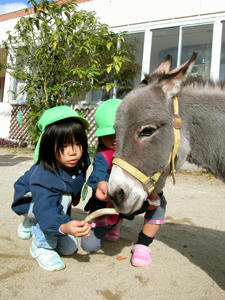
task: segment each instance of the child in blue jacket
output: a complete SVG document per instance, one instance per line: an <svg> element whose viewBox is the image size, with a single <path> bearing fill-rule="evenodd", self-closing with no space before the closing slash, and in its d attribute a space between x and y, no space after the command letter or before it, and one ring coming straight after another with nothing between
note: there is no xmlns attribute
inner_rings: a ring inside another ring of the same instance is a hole
<svg viewBox="0 0 225 300"><path fill-rule="evenodd" d="M91 197L85 207L84 210L90 213L99 209L114 206L108 201L107 194L108 183L110 172L111 172L113 155L116 147L114 123L117 109L121 102L121 99L109 99L98 107L95 113L95 120L97 129L93 135L99 138L97 152L94 158L93 165L93 170L88 179L87 185L91 187L93 192ZM120 227L123 220L117 215L112 215L110 216L106 216L99 218L91 224L92 228L89 237L82 238L81 245L83 249L89 252L94 252L100 249L105 239L114 242L118 240L120 236Z"/></svg>
<svg viewBox="0 0 225 300"><path fill-rule="evenodd" d="M44 269L50 271L59 270L66 267L59 254L66 255L73 255L77 249L77 237L89 236L90 226L82 221L72 220L70 214L71 204L76 205L79 201L80 191L85 181L86 171L90 163L87 151L87 138L85 130L89 125L88 121L73 110L67 106L59 106L46 110L37 124L42 132L35 151L35 164L22 176L15 182L14 187L15 191L12 205L12 209L19 215L25 215L25 221L18 227L18 233L21 238L29 238L32 234L33 240L30 250L31 256L36 259L40 266Z"/></svg>

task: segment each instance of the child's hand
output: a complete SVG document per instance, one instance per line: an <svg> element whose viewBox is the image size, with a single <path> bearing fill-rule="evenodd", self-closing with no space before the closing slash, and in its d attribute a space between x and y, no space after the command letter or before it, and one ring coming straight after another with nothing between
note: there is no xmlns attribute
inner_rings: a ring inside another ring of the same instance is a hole
<svg viewBox="0 0 225 300"><path fill-rule="evenodd" d="M152 193L147 199L149 203L148 209L153 210L157 208L159 205L160 207L161 201L161 200L159 196L157 195L159 194L156 194Z"/></svg>
<svg viewBox="0 0 225 300"><path fill-rule="evenodd" d="M91 228L89 224L82 221L73 220L67 223L63 224L59 227L60 231L64 233L65 234L70 234L76 237L88 237L90 234L90 230Z"/></svg>
<svg viewBox="0 0 225 300"><path fill-rule="evenodd" d="M102 201L107 201L108 199L108 192L107 194L108 188L108 182L104 181L100 181L97 186L96 194L96 198L97 198Z"/></svg>

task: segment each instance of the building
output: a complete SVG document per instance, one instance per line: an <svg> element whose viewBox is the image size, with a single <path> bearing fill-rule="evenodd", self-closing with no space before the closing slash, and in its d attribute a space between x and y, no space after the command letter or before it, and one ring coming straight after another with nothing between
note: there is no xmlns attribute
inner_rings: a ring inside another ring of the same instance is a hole
<svg viewBox="0 0 225 300"><path fill-rule="evenodd" d="M178 66L188 59L193 51L198 52L198 56L192 72L204 79L209 79L216 81L225 79L225 2L218 0L211 1L207 0L190 0L186 2L178 0L167 1L163 0L156 1L150 0L79 0L79 7L89 11L95 11L101 22L109 25L112 30L116 32L126 31L130 34L126 37L130 42L134 41L136 45L135 59L137 63L141 65L141 71L138 77L133 80L140 81L144 74L148 73L155 69L169 52L173 57L173 67ZM10 125L12 121L12 111L13 105L25 103L23 98L15 98L14 94L7 92L11 89L16 91L20 84L6 73L0 74L0 138L6 138L10 137ZM25 15L25 10L14 12L0 16L0 23L1 33L0 42L6 38L8 30L13 30L14 26L20 17ZM84 101L90 104L95 104L96 100L101 96L100 94L90 93ZM0 48L0 60L5 58L4 50ZM27 13L32 14L32 8L30 8Z"/></svg>

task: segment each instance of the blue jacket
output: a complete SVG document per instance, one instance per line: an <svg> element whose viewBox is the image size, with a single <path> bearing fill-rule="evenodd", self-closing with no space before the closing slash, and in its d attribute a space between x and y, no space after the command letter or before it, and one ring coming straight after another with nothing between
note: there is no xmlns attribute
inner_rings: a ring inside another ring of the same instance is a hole
<svg viewBox="0 0 225 300"><path fill-rule="evenodd" d="M14 199L12 205L13 211L19 215L28 213L31 201L34 201L33 212L35 217L43 232L51 235L58 236L62 234L59 231L59 226L72 220L70 216L70 208L66 214L61 214L63 207L60 203L61 197L64 194L71 194L73 199L79 194L84 183L86 174L84 175L81 169L76 169L73 175L71 175L59 167L58 172L55 173L45 169L42 164L34 164L28 171L15 182L14 187ZM33 198L25 196L29 192L31 192Z"/></svg>
<svg viewBox="0 0 225 300"><path fill-rule="evenodd" d="M108 183L110 172L110 168L105 158L101 152L99 152L95 155L93 163L93 170L91 174L88 179L87 184L95 191L96 191L98 182L103 181L107 181Z"/></svg>
<svg viewBox="0 0 225 300"><path fill-rule="evenodd" d="M91 187L93 191L91 197L88 202L84 208L85 211L89 211L91 212L106 207L106 202L98 200L95 196L96 191L98 182L103 181L107 181L108 183L110 172L111 172L110 167L107 161L101 152L99 152L95 155L93 163L93 170L87 181L87 185Z"/></svg>

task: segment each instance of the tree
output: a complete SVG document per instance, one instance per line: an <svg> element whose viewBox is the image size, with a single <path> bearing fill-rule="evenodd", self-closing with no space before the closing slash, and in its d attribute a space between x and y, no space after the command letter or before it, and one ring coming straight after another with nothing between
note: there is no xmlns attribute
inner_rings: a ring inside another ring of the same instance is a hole
<svg viewBox="0 0 225 300"><path fill-rule="evenodd" d="M7 40L3 42L3 46L8 52L8 58L7 69L14 78L22 80L24 84L19 93L27 93L27 105L32 109L29 114L30 124L29 129L30 143L35 144L39 135L36 124L40 116L45 109L56 106L65 104L72 96L86 93L91 89L106 89L107 93L117 82L121 81L123 72L120 72L125 65L130 67L129 76L133 76L137 70L137 66L132 63L130 50L125 45L125 41L122 34L118 34L110 31L108 25L100 23L96 17L94 12L89 12L77 9L77 5L75 1L70 1L62 3L58 3L53 1L41 0L38 2L34 0L27 1L32 4L34 8L34 15L26 17L22 17L15 26L13 34L9 32Z"/></svg>

